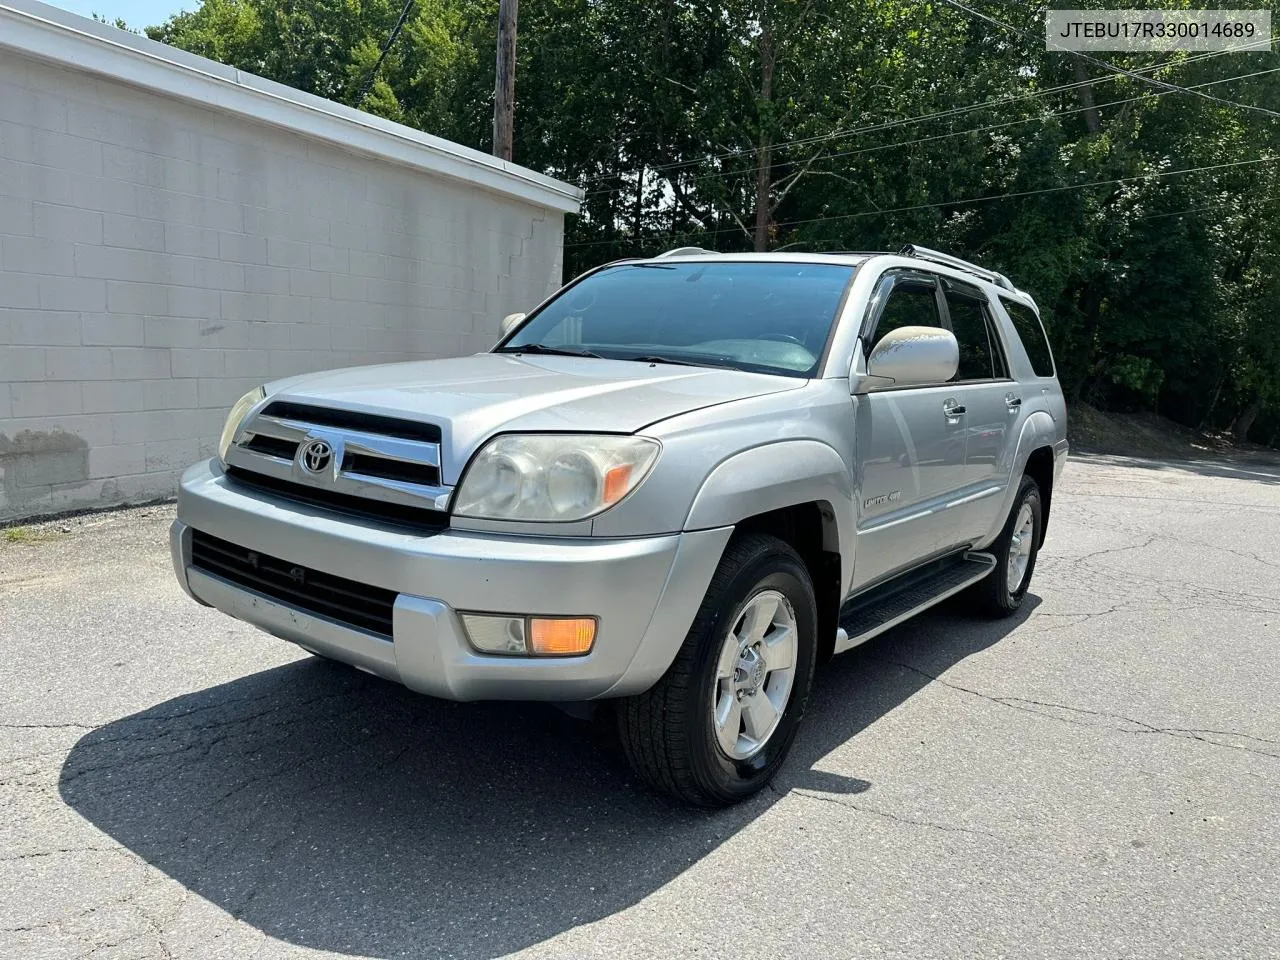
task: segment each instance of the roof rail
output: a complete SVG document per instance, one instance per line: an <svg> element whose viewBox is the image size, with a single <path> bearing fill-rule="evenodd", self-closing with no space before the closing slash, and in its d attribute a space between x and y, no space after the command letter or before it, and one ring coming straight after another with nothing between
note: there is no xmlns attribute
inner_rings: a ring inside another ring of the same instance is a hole
<svg viewBox="0 0 1280 960"><path fill-rule="evenodd" d="M687 256L714 255L716 252L695 246L687 246L672 249L656 255L653 259L659 259L672 257Z"/></svg>
<svg viewBox="0 0 1280 960"><path fill-rule="evenodd" d="M987 280L1009 291L1016 291L1014 285L1002 274L979 266L963 259L914 244L906 244L899 251L899 255L923 260L953 267Z"/></svg>

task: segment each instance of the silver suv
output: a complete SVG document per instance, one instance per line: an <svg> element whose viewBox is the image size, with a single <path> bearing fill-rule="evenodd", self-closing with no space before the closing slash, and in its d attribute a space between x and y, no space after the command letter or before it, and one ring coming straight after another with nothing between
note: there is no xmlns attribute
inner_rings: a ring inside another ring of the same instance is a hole
<svg viewBox="0 0 1280 960"><path fill-rule="evenodd" d="M817 665L964 589L982 611L1007 616L1022 604L1045 533L1053 490L1067 453L1065 405L1035 303L1000 275L921 247L894 254L713 254L693 248L604 266L577 278L529 314L507 317L496 348L472 357L356 368L279 380L244 396L229 413L216 459L193 466L182 479L172 545L177 578L192 597L297 645L435 696L456 699L614 700L624 750L644 780L694 804L728 804L761 789L782 763L796 735Z"/></svg>

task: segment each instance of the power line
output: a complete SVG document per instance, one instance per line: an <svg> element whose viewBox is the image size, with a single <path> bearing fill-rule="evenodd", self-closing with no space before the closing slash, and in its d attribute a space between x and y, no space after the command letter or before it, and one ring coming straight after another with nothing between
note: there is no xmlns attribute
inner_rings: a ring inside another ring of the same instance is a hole
<svg viewBox="0 0 1280 960"><path fill-rule="evenodd" d="M1188 93L1224 105L1255 112L1274 118L1280 118L1280 113L1258 105L1246 104L1214 96L1203 92L1154 79L1126 69L1109 62L1082 52L1076 52L1077 56L1083 60L1118 74L1173 91ZM1031 38L1027 32L997 18L975 9L958 0L942 0L947 4L968 14L1026 39Z"/></svg>
<svg viewBox="0 0 1280 960"><path fill-rule="evenodd" d="M1085 189L1096 186L1117 185L1132 182L1279 161L1280 155L1257 158L1176 170L1158 171L1129 177L1098 180L1084 183L1012 192L996 195L937 201L886 209L778 222L774 225L780 227L903 213L939 207L951 207ZM644 238L631 238L647 242L673 239L691 234L703 236L740 232L736 226L707 231L687 231L682 234L673 233ZM616 239L566 243L566 249L619 243Z"/></svg>
<svg viewBox="0 0 1280 960"><path fill-rule="evenodd" d="M932 120L962 115L991 107L1041 98L1093 84L1118 80L1121 75L1112 73L1107 76L1063 84L1041 90L1000 97L979 103L950 108L945 110L858 127L839 129L822 135L777 142L774 148L802 146L905 126ZM759 149L753 146L740 148L700 158L643 167L649 172L660 173L664 171L756 153ZM1137 69L1134 73L1157 72L1217 57L1235 51L1228 49L1197 54L1175 63L1157 64ZM622 177L638 172L640 167L583 178L584 184Z"/></svg>
<svg viewBox="0 0 1280 960"><path fill-rule="evenodd" d="M825 160L856 156L892 149L908 147L929 142L977 133L982 133L1055 117L1072 115L1091 109L1102 109L1141 101L1153 97L1165 96L1176 91L1165 90L1155 94L1148 94L1097 104L1092 107L1079 107L1046 113L1005 122L943 133L901 142L882 144L833 153L821 158ZM1184 88L1190 90L1280 72L1279 67L1237 76L1207 81ZM696 180L703 181L748 175L761 169L757 166L729 171L720 171L699 176ZM617 192L630 187L607 187L587 192L587 197Z"/></svg>
<svg viewBox="0 0 1280 960"><path fill-rule="evenodd" d="M415 0L407 0L399 17L380 52L379 56L368 76L354 105L356 109L361 108L373 85L380 69L389 51L394 44L407 20L409 14Z"/></svg>

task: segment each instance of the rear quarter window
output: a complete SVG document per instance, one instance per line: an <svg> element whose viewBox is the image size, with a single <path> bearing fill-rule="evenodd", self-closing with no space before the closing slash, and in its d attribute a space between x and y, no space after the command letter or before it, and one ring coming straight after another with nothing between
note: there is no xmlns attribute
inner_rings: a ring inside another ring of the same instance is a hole
<svg viewBox="0 0 1280 960"><path fill-rule="evenodd" d="M1030 361L1035 375L1043 377L1052 377L1055 373L1051 350L1041 322L1033 310L1021 303L1001 298L1001 302L1009 316Z"/></svg>

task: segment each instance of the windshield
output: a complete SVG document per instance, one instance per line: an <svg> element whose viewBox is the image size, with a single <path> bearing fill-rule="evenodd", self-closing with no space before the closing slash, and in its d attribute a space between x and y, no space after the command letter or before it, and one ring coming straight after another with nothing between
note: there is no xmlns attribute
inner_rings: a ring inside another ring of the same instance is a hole
<svg viewBox="0 0 1280 960"><path fill-rule="evenodd" d="M743 370L806 378L815 374L840 302L855 267L835 264L757 262L662 262L620 264L600 271L569 288L530 319L498 351L585 353L608 358L730 367Z"/></svg>

